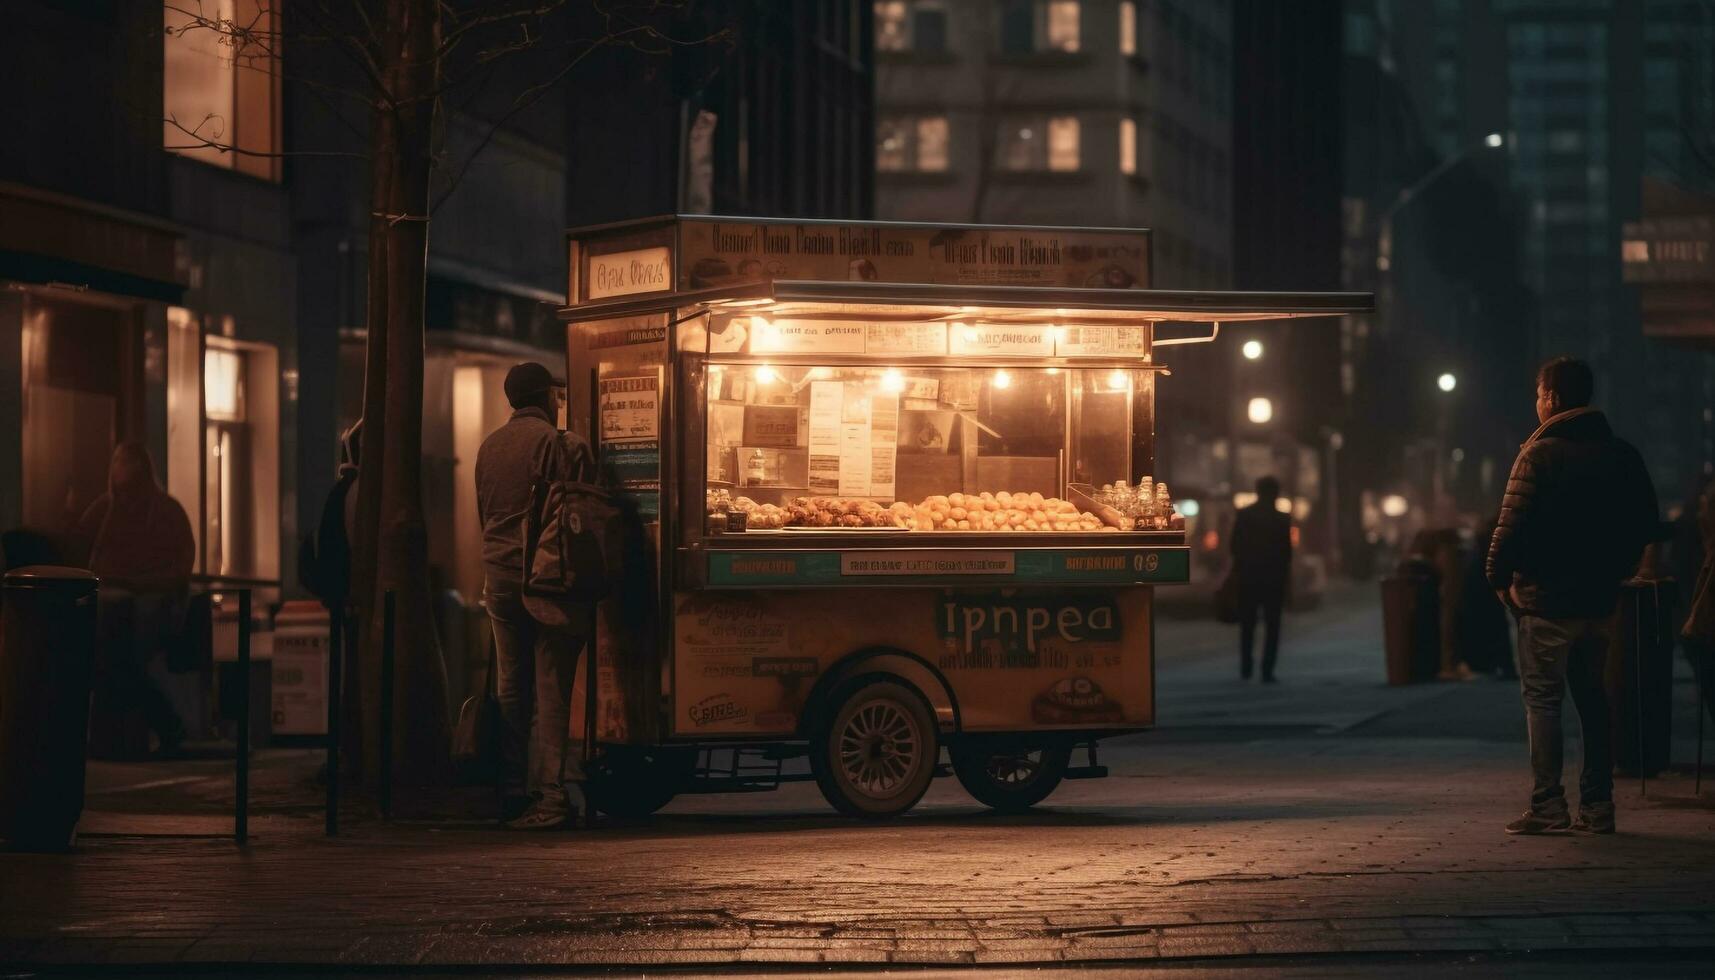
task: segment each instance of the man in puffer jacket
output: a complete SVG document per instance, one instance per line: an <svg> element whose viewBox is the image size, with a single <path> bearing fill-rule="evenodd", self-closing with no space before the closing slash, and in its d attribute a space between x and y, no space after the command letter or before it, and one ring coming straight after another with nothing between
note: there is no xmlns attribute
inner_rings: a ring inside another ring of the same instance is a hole
<svg viewBox="0 0 1715 980"><path fill-rule="evenodd" d="M1614 434L1602 412L1590 408L1594 377L1586 362L1560 356L1544 364L1537 375L1536 412L1541 425L1523 445L1510 473L1497 528L1490 542L1486 568L1488 581L1518 618L1518 659L1528 726L1534 785L1529 811L1506 827L1510 834L1538 834L1571 830L1612 834L1615 824L1612 796L1612 751L1602 673L1621 583L1633 574L1658 521L1655 491L1638 451ZM1584 742L1578 821L1571 821L1562 783L1563 753L1561 706L1568 687L1578 712Z"/></svg>

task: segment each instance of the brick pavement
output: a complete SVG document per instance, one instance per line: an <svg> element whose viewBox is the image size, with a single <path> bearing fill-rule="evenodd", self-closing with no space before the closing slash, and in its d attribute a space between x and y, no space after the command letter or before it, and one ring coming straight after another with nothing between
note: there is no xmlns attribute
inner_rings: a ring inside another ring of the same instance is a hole
<svg viewBox="0 0 1715 980"><path fill-rule="evenodd" d="M894 824L861 825L833 817L809 785L790 786L773 795L683 798L651 825L529 837L468 825L354 823L350 834L330 842L277 757L257 777L269 805L246 849L217 838L219 778L172 786L201 816L92 813L76 855L0 855L0 964L234 963L672 965L755 963L1085 963L1215 957L1422 952L1715 950L1715 793L1694 801L1685 775L1620 786L1621 833L1613 837L1505 838L1498 827L1521 809L1525 763L1516 736L1516 693L1496 685L1457 685L1413 693L1377 724L1360 724L1348 701L1378 694L1336 657L1325 676L1305 667L1278 690L1201 688L1213 728L1191 736L1165 731L1105 747L1113 779L1068 783L1035 815L999 818L981 811L949 780L939 781L918 811ZM1305 709L1294 700L1335 702L1341 722L1305 731L1266 723ZM97 788L93 806L142 806L148 795Z"/></svg>

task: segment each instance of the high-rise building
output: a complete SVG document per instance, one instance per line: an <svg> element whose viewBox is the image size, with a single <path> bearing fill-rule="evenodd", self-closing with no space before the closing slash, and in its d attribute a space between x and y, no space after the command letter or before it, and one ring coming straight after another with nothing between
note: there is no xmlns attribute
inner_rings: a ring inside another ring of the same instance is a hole
<svg viewBox="0 0 1715 980"><path fill-rule="evenodd" d="M1562 352L1590 359L1598 374L1598 399L1620 430L1640 446L1664 495L1676 497L1698 469L1695 407L1711 365L1706 357L1667 350L1643 338L1634 294L1621 282L1620 226L1639 215L1642 182L1649 176L1708 182L1711 174L1694 117L1708 118L1715 6L1707 0L1433 0L1346 0L1350 56L1370 80L1349 85L1349 101L1369 105L1378 128L1366 136L1368 163L1390 171L1348 191L1349 203L1371 206L1348 230L1348 273L1379 278L1381 331L1409 328L1441 337L1415 340L1463 371L1486 371L1481 398L1457 400L1442 454L1499 427L1510 434L1529 425L1527 369L1540 359ZM1504 255L1477 223L1487 216L1512 239ZM1484 272L1499 261L1516 262L1517 297L1512 284ZM1462 249L1492 250L1489 263L1460 263ZM1473 317L1457 297L1466 287L1486 312ZM1386 137L1384 117L1403 141ZM1478 209L1473 195L1492 198Z"/></svg>
<svg viewBox="0 0 1715 980"><path fill-rule="evenodd" d="M1224 287L1232 280L1230 7L1225 0L878 0L873 3L876 56L876 211L879 217L923 221L1150 227L1154 233L1154 285L1179 288Z"/></svg>

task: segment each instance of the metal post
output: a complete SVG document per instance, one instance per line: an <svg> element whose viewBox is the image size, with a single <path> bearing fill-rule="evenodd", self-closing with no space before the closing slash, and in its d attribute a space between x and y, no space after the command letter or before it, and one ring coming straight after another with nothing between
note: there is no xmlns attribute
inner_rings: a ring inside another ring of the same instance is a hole
<svg viewBox="0 0 1715 980"><path fill-rule="evenodd" d="M1694 670L1696 676L1698 691L1696 710L1698 720L1696 766L1694 781L1694 796L1701 796L1701 778L1703 769L1704 747L1704 717L1708 710L1708 703L1705 699L1704 681L1707 668ZM1694 656L1709 657L1713 652L1707 650L1699 651L1693 650Z"/></svg>
<svg viewBox="0 0 1715 980"><path fill-rule="evenodd" d="M234 836L239 845L247 844L248 803L251 721L251 650L250 645L252 592L247 588L238 591L238 625L237 652L238 720L236 759L236 794Z"/></svg>
<svg viewBox="0 0 1715 980"><path fill-rule="evenodd" d="M1636 693L1634 715L1637 731L1640 784L1640 795L1647 797L1648 767L1644 721L1644 710L1643 663L1644 657L1643 638L1643 594L1641 588L1634 588L1634 598L1635 677Z"/></svg>
<svg viewBox="0 0 1715 980"><path fill-rule="evenodd" d="M382 648L380 685L379 782L379 800L383 820L390 819L391 809L395 654L395 595L391 589L384 592L383 644Z"/></svg>
<svg viewBox="0 0 1715 980"><path fill-rule="evenodd" d="M330 838L338 834L339 757L341 739L341 697L343 674L342 651L345 614L343 604L335 601L330 608L329 654L327 668L326 780L325 831Z"/></svg>

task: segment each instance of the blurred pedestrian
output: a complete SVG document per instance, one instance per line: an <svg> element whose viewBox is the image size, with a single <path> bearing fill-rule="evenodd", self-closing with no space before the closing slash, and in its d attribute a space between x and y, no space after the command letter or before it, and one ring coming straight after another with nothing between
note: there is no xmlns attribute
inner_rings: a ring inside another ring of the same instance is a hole
<svg viewBox="0 0 1715 980"><path fill-rule="evenodd" d="M495 642L496 694L501 716L500 761L504 815L514 829L543 830L565 827L575 820L582 773L581 746L573 746L569 732L571 699L579 653L588 637L588 623L569 629L549 628L535 621L526 609L523 592L526 516L535 504L533 488L539 481L572 479L577 468L576 452L589 450L577 437L556 429L557 391L549 371L539 363L527 362L511 368L504 381L505 394L514 411L507 422L482 442L475 465L477 500L483 535L485 602Z"/></svg>
<svg viewBox="0 0 1715 980"><path fill-rule="evenodd" d="M1690 588L1688 616L1681 630L1682 645L1697 678L1703 708L1715 718L1715 481L1710 481L1695 501L1695 522L1698 533L1696 541L1685 544L1700 544L1701 560L1694 580L1687 579Z"/></svg>
<svg viewBox="0 0 1715 980"><path fill-rule="evenodd" d="M1265 629L1261 673L1262 683L1274 683L1279 648L1282 610L1288 596L1292 549L1290 515L1277 509L1281 483L1273 476L1264 476L1256 481L1256 502L1238 511L1235 517L1230 543L1239 607L1241 677L1247 680L1252 676L1255 633L1259 614Z"/></svg>
<svg viewBox="0 0 1715 980"><path fill-rule="evenodd" d="M298 571L301 585L330 609L347 606L350 598L352 560L351 535L357 497L356 486L358 477L362 421L358 420L341 438L341 461L336 469L336 478L325 499L317 527L304 536L299 548Z"/></svg>
<svg viewBox="0 0 1715 980"><path fill-rule="evenodd" d="M1505 827L1510 834L1536 834L1572 830L1611 834L1616 826L1612 794L1612 749L1603 673L1621 583L1633 574L1658 522L1654 488L1638 451L1614 434L1603 413L1590 407L1595 379L1587 363L1566 356L1545 362L1537 374L1535 409L1540 425L1524 443L1509 475L1498 524L1489 546L1487 580L1518 618L1518 664L1527 719L1534 785L1528 812ZM1577 823L1571 821L1562 783L1563 758L1562 701L1569 688L1580 719L1584 752Z"/></svg>
<svg viewBox="0 0 1715 980"><path fill-rule="evenodd" d="M182 720L151 673L183 628L189 577L195 564L196 546L191 525L183 507L157 483L152 461L140 443L122 442L115 449L110 462L108 491L91 503L79 522L79 530L90 543L88 566L100 579L98 598L98 676L104 691L103 703L122 709L139 709L158 740L162 755L176 752L185 734Z"/></svg>

